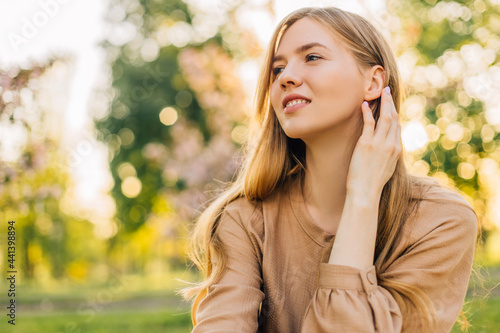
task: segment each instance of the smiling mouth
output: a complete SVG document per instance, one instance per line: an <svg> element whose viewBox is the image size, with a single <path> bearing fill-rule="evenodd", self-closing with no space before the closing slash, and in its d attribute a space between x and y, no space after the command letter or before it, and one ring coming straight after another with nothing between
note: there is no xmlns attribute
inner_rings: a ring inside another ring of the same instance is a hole
<svg viewBox="0 0 500 333"><path fill-rule="evenodd" d="M286 108L297 105L298 104L307 104L311 103L310 101L303 99L295 99L290 101L285 105L285 109Z"/></svg>
<svg viewBox="0 0 500 333"><path fill-rule="evenodd" d="M303 99L295 99L286 103L285 108L284 106L283 113L286 114L290 114L294 113L300 109L307 107L311 102L311 101Z"/></svg>

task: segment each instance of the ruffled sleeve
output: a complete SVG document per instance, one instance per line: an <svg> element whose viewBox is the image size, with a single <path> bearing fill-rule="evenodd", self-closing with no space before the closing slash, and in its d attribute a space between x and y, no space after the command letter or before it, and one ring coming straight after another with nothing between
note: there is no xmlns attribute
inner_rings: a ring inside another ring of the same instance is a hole
<svg viewBox="0 0 500 333"><path fill-rule="evenodd" d="M229 209L222 214L217 231L217 235L227 255L227 266L221 279L209 287L207 296L201 301L196 315L197 323L192 332L196 333L221 332L254 332L258 331L258 320L260 304L264 298L264 294L261 290L262 280L260 265L261 258L259 238L248 232L248 228L244 226L242 220L252 220L255 214L244 219L233 217ZM233 209L235 216L238 210Z"/></svg>

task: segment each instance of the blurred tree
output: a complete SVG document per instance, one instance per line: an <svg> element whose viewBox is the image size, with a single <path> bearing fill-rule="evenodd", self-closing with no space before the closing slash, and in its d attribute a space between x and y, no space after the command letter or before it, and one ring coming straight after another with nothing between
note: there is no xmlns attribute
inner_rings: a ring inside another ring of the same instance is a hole
<svg viewBox="0 0 500 333"><path fill-rule="evenodd" d="M77 249L85 240L80 238L81 235L92 233L92 225L86 221L76 221L70 212L65 212L59 207L67 188L69 177L68 167L64 163L65 157L59 149L60 143L60 126L56 123L62 120L56 116L57 110L47 110L42 100L47 100L51 80L55 78L61 80L72 62L68 59L55 59L43 64L34 64L29 68L14 67L6 71L0 70L0 125L2 136L0 143L0 220L5 221L14 220L16 229L16 267L26 280L36 279L74 277L73 272L66 270L75 262L82 262L88 259L89 252L82 258L82 252ZM8 261L2 259L1 266ZM55 133L49 129L56 128ZM1 256L7 253L2 251Z"/></svg>
<svg viewBox="0 0 500 333"><path fill-rule="evenodd" d="M194 218L201 204L208 199L208 193L221 186L213 180L228 181L239 165L234 157L246 129L241 122L250 109L241 82L236 76L237 61L247 58L257 58L262 51L253 34L238 25L237 14L244 4L238 1L214 2L211 14L194 5L204 2L166 0L160 1L116 0L109 10L110 34L105 45L112 71L112 88L108 92L111 101L108 111L95 116L100 138L109 146L111 171L115 183L112 194L116 202L119 231L110 241L110 252L118 244L123 251L129 243L142 250L136 253L129 248L127 256L143 269L147 258L155 253L163 254L175 262L182 263L182 248L174 239L186 236L185 222ZM495 2L479 0L466 2L423 0L398 1L388 0L390 11L396 13L383 22L392 33L404 82L407 88L407 98L403 106L402 119L406 124L404 139L413 158L413 172L435 176L446 184L457 186L468 198L480 216L487 230L495 227L495 219L491 200L500 184L498 165L500 161L498 91L500 85L498 60L499 42L499 6ZM141 227L146 229L134 235Z"/></svg>
<svg viewBox="0 0 500 333"><path fill-rule="evenodd" d="M466 195L480 217L486 230L495 229L495 224L500 222L496 216L494 198L500 186L499 166L500 160L500 60L498 56L500 49L500 4L496 1L484 1L388 0L389 9L398 15L386 20L387 26L394 34L401 71L407 90L407 98L403 106L403 115L408 131L407 141L413 152L415 173L434 175L445 184L456 186Z"/></svg>
<svg viewBox="0 0 500 333"><path fill-rule="evenodd" d="M172 264L184 265L183 243L177 240L185 237L187 232L186 223L193 220L200 205L208 199L210 192L220 187L220 183L229 180L236 170L235 153L239 146L245 128L239 124L248 112L247 99L235 71L234 56L255 47L256 41L252 35L237 44L242 47L239 51L226 47L221 29L235 23L230 14L239 7L238 1L223 1L211 8L213 16L209 16L198 7L177 0L147 1L117 1L112 3L109 13L110 34L103 44L107 52L112 71L111 102L107 112L96 113L96 125L101 140L107 143L110 151L110 168L115 184L111 192L117 207L118 233L110 239L109 255L119 257L117 249L127 252L134 268L141 270L146 269L147 258L163 255L169 258ZM233 39L243 33L235 26L230 32ZM143 249L137 253L131 247Z"/></svg>

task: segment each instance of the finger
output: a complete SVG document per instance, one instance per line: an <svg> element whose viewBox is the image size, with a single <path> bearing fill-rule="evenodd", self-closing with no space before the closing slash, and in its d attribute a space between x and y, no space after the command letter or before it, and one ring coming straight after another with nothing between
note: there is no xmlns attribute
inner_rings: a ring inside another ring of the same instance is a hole
<svg viewBox="0 0 500 333"><path fill-rule="evenodd" d="M394 124L396 129L398 128L400 129L399 119L399 115L395 108L394 101L391 94L390 96L389 94L390 102L390 109L391 115L393 122L391 123L389 132L387 136L387 138L391 139L392 138L397 134L397 131L393 131L392 129Z"/></svg>
<svg viewBox="0 0 500 333"><path fill-rule="evenodd" d="M397 141L400 149L400 153L402 151L402 147L401 144L402 146L401 133L401 126L398 121L397 131L396 132L396 138L395 138Z"/></svg>
<svg viewBox="0 0 500 333"><path fill-rule="evenodd" d="M390 95L390 101L392 106L391 107L391 114L394 118L399 119L399 114L396 109L393 98L392 99L392 95Z"/></svg>
<svg viewBox="0 0 500 333"><path fill-rule="evenodd" d="M388 147L396 147L395 152L399 149L400 151L400 139L398 139L398 131L400 131L400 125L396 118L395 120L394 117L387 136L385 140L385 146Z"/></svg>
<svg viewBox="0 0 500 333"><path fill-rule="evenodd" d="M396 110L394 103L394 102L391 97L391 101L392 107L391 109L392 115L395 119L399 119L399 114Z"/></svg>
<svg viewBox="0 0 500 333"><path fill-rule="evenodd" d="M375 135L374 140L380 143L384 142L388 134L393 119L391 110L392 106L392 99L389 92L386 91L387 87L383 91L381 95L381 102L379 118L377 124L375 131Z"/></svg>
<svg viewBox="0 0 500 333"><path fill-rule="evenodd" d="M392 119L389 130L387 134L387 138L393 138L395 133L395 132L391 130L395 123L397 126L395 127L399 126L399 115L395 107L394 101L391 94L387 94L389 98L388 99L388 103L384 106L388 107ZM386 92L384 88L384 93Z"/></svg>
<svg viewBox="0 0 500 333"><path fill-rule="evenodd" d="M369 106L368 102L364 101L361 107L363 115L363 123L364 121L362 136L368 137L369 138L373 137L374 129L375 125L375 121L373 117L372 111Z"/></svg>

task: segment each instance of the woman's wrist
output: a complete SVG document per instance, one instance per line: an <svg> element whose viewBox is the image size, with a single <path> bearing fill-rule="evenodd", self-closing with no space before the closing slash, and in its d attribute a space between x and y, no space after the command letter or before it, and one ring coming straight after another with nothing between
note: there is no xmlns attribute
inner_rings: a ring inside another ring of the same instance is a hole
<svg viewBox="0 0 500 333"><path fill-rule="evenodd" d="M329 260L329 264L334 264L354 267L362 269L368 268L372 266L373 262L378 220L378 210L380 195L378 196L368 192L362 193L351 193L347 195L341 219L334 242Z"/></svg>
<svg viewBox="0 0 500 333"><path fill-rule="evenodd" d="M346 202L345 206L352 206L360 208L369 208L378 207L380 201L381 195L381 191L377 190L357 189L350 189L352 190L347 190L346 195Z"/></svg>

